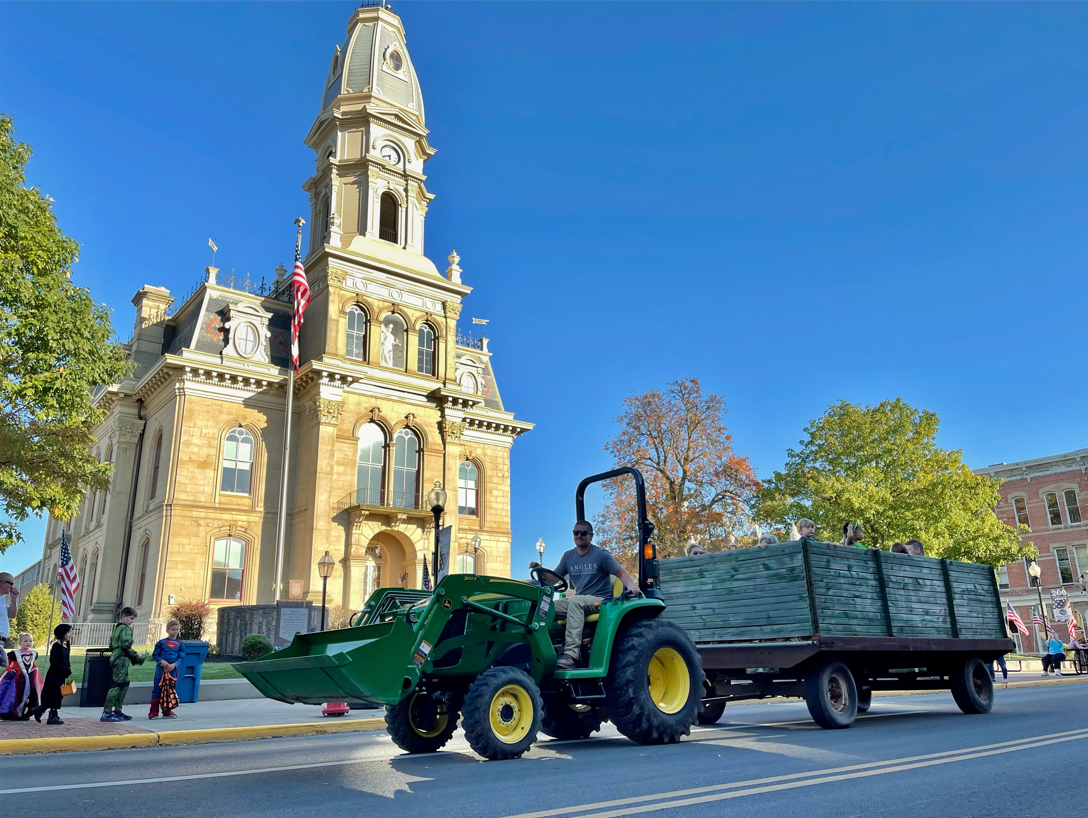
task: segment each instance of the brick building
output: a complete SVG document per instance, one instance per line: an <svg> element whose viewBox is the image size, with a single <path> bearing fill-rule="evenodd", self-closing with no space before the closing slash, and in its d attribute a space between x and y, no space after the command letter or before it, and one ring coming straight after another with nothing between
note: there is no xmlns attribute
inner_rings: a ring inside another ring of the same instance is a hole
<svg viewBox="0 0 1088 818"><path fill-rule="evenodd" d="M423 164L432 156L420 90L399 18L385 7L363 7L352 13L344 46L335 48L327 78L314 84L320 111L305 141L315 156L314 174L302 186L310 194L310 236L302 248L312 296L300 337L300 371L295 383L282 597L322 598L317 563L327 550L337 562L328 586L330 601L358 609L376 587L419 587L434 538L434 521L424 498L437 482L449 492L443 525L451 528L452 570L510 576L510 452L515 439L533 426L515 419L500 397L487 339L462 334L458 324L464 297L470 293L454 253L444 274L424 254L424 219L433 196L424 185ZM272 602L292 307L283 266L271 287L226 279L211 267L193 291L178 300L161 287L145 286L134 296L135 324L128 351L135 368L128 380L99 389L94 399L107 416L95 431L95 455L115 465L109 491L88 494L78 517L68 523L50 519L42 559L48 576L55 574L61 526L68 531L82 586L77 603L77 621L112 622L119 605L132 605L142 621L161 619L175 600L206 600L217 606Z"/></svg>
<svg viewBox="0 0 1088 818"><path fill-rule="evenodd" d="M1012 604L1032 633L1024 637L1014 634L1019 648L1028 653L1038 653L1043 629L1032 624L1032 610L1038 607L1041 591L1047 622L1054 622L1050 589L1065 588L1071 608L1082 630L1088 615L1088 594L1085 589L1088 571L1088 448L1071 452L1019 462L997 464L974 471L1002 480L1001 499L996 511L1001 519L1013 526L1027 526L1030 530L1023 533L1022 543L1034 543L1039 552L1040 584L1038 588L1028 573L1030 561L1025 558L1005 566L998 571L1002 599ZM1067 638L1067 627L1062 622L1054 629L1063 639Z"/></svg>

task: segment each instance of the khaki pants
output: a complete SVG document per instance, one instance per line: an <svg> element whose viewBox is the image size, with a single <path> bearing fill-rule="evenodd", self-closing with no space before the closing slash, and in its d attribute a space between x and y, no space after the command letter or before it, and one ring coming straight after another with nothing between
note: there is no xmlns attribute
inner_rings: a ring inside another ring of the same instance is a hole
<svg viewBox="0 0 1088 818"><path fill-rule="evenodd" d="M580 659L580 649L584 624L587 613L595 613L602 598L588 595L576 595L555 600L556 619L566 617L564 655L576 660Z"/></svg>

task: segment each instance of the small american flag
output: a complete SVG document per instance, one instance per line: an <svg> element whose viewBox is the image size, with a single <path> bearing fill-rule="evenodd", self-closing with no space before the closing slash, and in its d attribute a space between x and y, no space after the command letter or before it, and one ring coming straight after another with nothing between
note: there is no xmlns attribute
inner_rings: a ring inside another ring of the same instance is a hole
<svg viewBox="0 0 1088 818"><path fill-rule="evenodd" d="M422 589L426 591L430 591L432 590L428 567L428 561L426 556L423 561L422 578Z"/></svg>
<svg viewBox="0 0 1088 818"><path fill-rule="evenodd" d="M1038 609L1033 606L1033 624L1041 626L1045 626L1045 623L1041 617Z"/></svg>
<svg viewBox="0 0 1088 818"><path fill-rule="evenodd" d="M62 529L60 561L58 569L58 575L61 581L61 597L62 619L68 619L75 615L75 596L80 587L79 579L65 533Z"/></svg>
<svg viewBox="0 0 1088 818"><path fill-rule="evenodd" d="M1011 603L1007 603L1007 618L1009 622L1013 623L1021 635L1028 635L1029 631L1016 611L1012 608Z"/></svg>
<svg viewBox="0 0 1088 818"><path fill-rule="evenodd" d="M1076 614L1071 611L1071 617L1068 623L1068 634L1070 639L1075 639L1077 629Z"/></svg>
<svg viewBox="0 0 1088 818"><path fill-rule="evenodd" d="M300 246L296 245L296 249L294 266L290 281L293 294L293 303L291 355L293 365L297 374L299 368L299 351L298 340L303 318L303 314L310 302L311 295L300 253Z"/></svg>

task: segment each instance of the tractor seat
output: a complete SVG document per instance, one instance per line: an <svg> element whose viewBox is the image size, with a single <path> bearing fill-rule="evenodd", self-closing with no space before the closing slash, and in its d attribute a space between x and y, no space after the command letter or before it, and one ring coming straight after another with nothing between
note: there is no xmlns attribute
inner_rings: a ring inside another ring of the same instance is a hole
<svg viewBox="0 0 1088 818"><path fill-rule="evenodd" d="M612 576L612 598L617 598L623 593L624 588L622 583L617 576ZM600 602L596 607L599 612L586 615L585 620L586 624L598 622L600 614L599 615ZM566 618L555 620L555 624L565 626L566 624Z"/></svg>

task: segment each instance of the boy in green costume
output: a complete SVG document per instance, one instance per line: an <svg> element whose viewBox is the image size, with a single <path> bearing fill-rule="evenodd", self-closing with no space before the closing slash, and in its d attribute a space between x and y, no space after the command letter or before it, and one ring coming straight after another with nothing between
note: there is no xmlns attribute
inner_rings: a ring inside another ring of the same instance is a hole
<svg viewBox="0 0 1088 818"><path fill-rule="evenodd" d="M129 684L129 668L131 664L141 665L145 657L138 654L132 649L133 637L131 626L138 613L130 607L124 607L121 612L119 624L115 627L110 639L112 675L113 680L105 701L104 711L100 718L102 722L130 721L132 717L123 713L122 708Z"/></svg>

